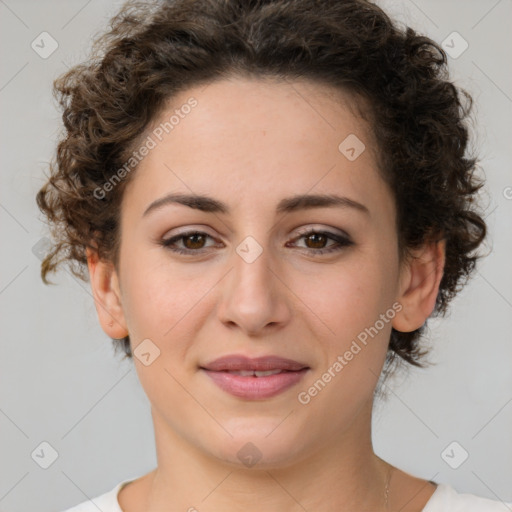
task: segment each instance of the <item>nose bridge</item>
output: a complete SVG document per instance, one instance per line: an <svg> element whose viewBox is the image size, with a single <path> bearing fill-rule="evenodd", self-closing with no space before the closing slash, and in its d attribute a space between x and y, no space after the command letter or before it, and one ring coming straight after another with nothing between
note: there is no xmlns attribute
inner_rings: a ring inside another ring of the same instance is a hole
<svg viewBox="0 0 512 512"><path fill-rule="evenodd" d="M264 230L260 230L257 236L261 241L256 240L255 236L248 235L236 246L232 258L233 270L230 275L221 310L221 314L223 321L237 324L241 328L248 332L256 333L270 323L274 324L281 323L285 320L288 310L286 306L284 296L280 293L275 274L275 260L269 247L268 237L264 234Z"/></svg>
<svg viewBox="0 0 512 512"><path fill-rule="evenodd" d="M272 254L272 243L273 230L268 228L274 220L265 214L261 214L261 201L258 208L258 204L254 204L252 208L246 209L245 213L239 212L238 216L239 222L237 234L240 236L240 240L234 249L233 262L235 266L235 270L233 278L238 281L254 281L253 285L256 286L262 282L269 279L272 274L269 268L271 265L275 266L274 258ZM249 201L241 201L247 207Z"/></svg>
<svg viewBox="0 0 512 512"><path fill-rule="evenodd" d="M269 300L274 283L272 283L272 273L270 268L272 257L268 241L263 241L261 234L259 237L261 243L257 241L255 237L249 235L242 240L235 249L233 256L234 271L232 277L233 285L237 288L233 290L242 301L246 296L248 301L255 300L259 301L264 300Z"/></svg>

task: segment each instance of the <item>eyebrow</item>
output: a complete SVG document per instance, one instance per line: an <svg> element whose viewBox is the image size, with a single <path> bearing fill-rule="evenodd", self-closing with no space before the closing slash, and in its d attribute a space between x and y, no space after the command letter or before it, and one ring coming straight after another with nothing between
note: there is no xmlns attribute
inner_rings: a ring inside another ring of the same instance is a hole
<svg viewBox="0 0 512 512"><path fill-rule="evenodd" d="M283 199L278 204L276 210L278 214L285 213L289 213L305 209L332 207L352 208L360 211L364 213L369 214L368 208L362 204L349 198L331 194L302 194ZM171 193L151 203L143 213L143 217L147 215L151 212L162 208L167 205L178 204L194 209L209 213L213 213L230 214L230 209L228 205L218 200L208 196L191 194Z"/></svg>

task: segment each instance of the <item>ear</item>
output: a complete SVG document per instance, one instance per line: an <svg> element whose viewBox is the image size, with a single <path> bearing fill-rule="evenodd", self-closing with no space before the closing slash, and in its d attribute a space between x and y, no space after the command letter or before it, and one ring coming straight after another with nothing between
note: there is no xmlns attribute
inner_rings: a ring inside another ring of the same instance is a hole
<svg viewBox="0 0 512 512"><path fill-rule="evenodd" d="M395 330L403 332L411 332L421 327L434 310L440 284L443 274L445 262L445 240L431 242L418 249L413 251L403 264L400 275L400 289L397 301L402 305L402 309L397 313L393 320L392 325Z"/></svg>
<svg viewBox="0 0 512 512"><path fill-rule="evenodd" d="M99 320L103 330L110 338L119 339L126 337L128 333L121 302L121 296L118 278L114 265L110 262L99 259L97 252L87 247L86 253L92 291Z"/></svg>

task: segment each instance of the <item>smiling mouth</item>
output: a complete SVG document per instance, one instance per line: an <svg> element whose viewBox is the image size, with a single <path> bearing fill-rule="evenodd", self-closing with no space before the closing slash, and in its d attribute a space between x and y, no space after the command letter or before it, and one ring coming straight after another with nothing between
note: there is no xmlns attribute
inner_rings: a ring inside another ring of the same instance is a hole
<svg viewBox="0 0 512 512"><path fill-rule="evenodd" d="M215 360L199 368L219 389L232 396L247 400L265 400L280 394L298 384L311 368L297 361L272 355L258 358L251 358L241 355L230 355Z"/></svg>
<svg viewBox="0 0 512 512"><path fill-rule="evenodd" d="M298 361L275 355L269 355L255 358L239 354L231 354L214 360L199 368L216 386L226 393L236 397L248 400L261 400L270 398L277 395L298 384L310 369L310 367Z"/></svg>

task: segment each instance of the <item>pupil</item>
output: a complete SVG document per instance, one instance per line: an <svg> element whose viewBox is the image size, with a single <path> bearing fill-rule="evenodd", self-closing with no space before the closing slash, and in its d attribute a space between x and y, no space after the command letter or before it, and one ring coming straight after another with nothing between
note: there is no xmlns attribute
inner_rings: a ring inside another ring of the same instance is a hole
<svg viewBox="0 0 512 512"><path fill-rule="evenodd" d="M194 244L193 247L188 247L191 248L198 248L195 244L197 243L197 239L200 238L200 239L204 237L203 236L199 234L194 234L186 237L186 240L189 241L192 239L195 240L191 243ZM189 244L188 244L186 245L191 245ZM199 248L201 248L200 246Z"/></svg>
<svg viewBox="0 0 512 512"><path fill-rule="evenodd" d="M313 244L315 244L314 236L315 237L322 237L320 238L323 239L323 242L325 242L325 236L321 234L318 233L314 233L314 234L309 235L308 240L313 242ZM318 243L320 244L320 246L316 246L313 248L323 248L321 247L323 245L322 240L319 242L318 241L315 243L319 244Z"/></svg>

